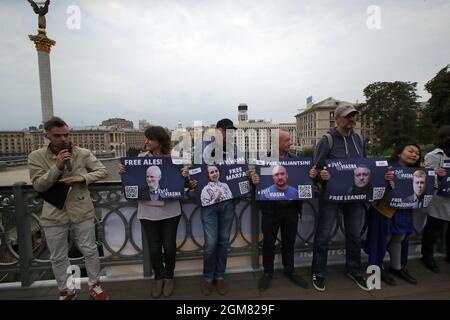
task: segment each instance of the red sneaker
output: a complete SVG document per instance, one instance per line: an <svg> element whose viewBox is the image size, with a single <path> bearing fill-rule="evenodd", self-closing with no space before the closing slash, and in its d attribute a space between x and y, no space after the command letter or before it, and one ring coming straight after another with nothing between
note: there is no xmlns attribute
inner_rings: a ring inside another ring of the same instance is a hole
<svg viewBox="0 0 450 320"><path fill-rule="evenodd" d="M61 294L60 295L59 300L73 300L77 299L77 295L76 291L63 291L59 293Z"/></svg>
<svg viewBox="0 0 450 320"><path fill-rule="evenodd" d="M101 287L97 282L90 287L89 292L91 299L96 300L109 300L109 296L108 295Z"/></svg>

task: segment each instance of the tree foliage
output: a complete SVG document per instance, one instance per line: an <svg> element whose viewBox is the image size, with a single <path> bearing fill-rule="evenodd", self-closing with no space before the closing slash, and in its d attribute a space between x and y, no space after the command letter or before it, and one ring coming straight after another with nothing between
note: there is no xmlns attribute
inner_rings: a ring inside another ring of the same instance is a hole
<svg viewBox="0 0 450 320"><path fill-rule="evenodd" d="M361 106L361 115L367 119L368 123L372 124L374 133L376 137L375 141L371 141L371 146L373 153L377 154L381 153L398 145L415 139L417 130L417 113L419 105L417 101L419 97L416 92L417 83L396 81L397 82L376 82L369 85L364 89L364 94L366 98L366 103Z"/></svg>
<svg viewBox="0 0 450 320"><path fill-rule="evenodd" d="M428 113L435 128L438 128L444 125L450 125L450 72L449 65L440 70L433 79L432 79L425 85L425 89L432 95L429 101L429 107L425 112Z"/></svg>

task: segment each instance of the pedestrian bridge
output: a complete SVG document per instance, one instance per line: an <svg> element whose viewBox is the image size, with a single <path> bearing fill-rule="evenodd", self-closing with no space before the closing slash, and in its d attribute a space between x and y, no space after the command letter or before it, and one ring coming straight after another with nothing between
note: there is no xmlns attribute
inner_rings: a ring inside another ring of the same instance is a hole
<svg viewBox="0 0 450 320"><path fill-rule="evenodd" d="M262 239L258 207L251 197L236 199L235 219L231 235L228 268L229 294L223 297L216 294L204 298L200 291L200 278L202 269L203 235L199 208L196 204L192 195L187 195L182 204L183 215L178 229L177 240L178 245L176 274L177 280L177 292L169 299L358 299L411 298L450 299L450 264L439 258L441 274L433 274L422 266L419 260L412 259L408 268L419 281L417 287L399 281L396 287L385 287L382 283L382 290L362 291L344 275L345 240L342 216L338 216L330 244L329 257L330 267L326 293L320 293L311 288L307 290L296 287L283 277L281 273L276 273L270 290L260 293L257 289L257 280L262 272L260 267ZM12 187L0 187L0 299L54 299L57 295L56 286L52 276L44 235L38 223L42 202L29 184L17 183ZM90 187L96 211L97 240L103 269L103 283L113 299L150 299L151 264L136 215L137 202L124 200L120 182L99 182ZM318 201L305 201L299 223L296 245L296 265L300 274L309 280L309 270L312 254L312 243L316 226ZM427 218L417 213L413 219L416 230L410 241L410 258L417 257L420 250L420 233ZM71 247L71 263L83 267L83 259L77 251L70 236ZM366 226L361 224L361 234L364 239ZM280 267L280 259L277 254L276 265Z"/></svg>

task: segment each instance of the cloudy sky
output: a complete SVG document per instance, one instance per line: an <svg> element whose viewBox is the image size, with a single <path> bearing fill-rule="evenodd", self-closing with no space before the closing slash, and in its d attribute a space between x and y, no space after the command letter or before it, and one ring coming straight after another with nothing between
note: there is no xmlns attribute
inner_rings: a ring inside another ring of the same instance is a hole
<svg viewBox="0 0 450 320"><path fill-rule="evenodd" d="M47 18L47 35L58 42L51 52L54 112L65 119L73 126L96 125L107 118L120 117L134 121L136 127L139 119L173 128L180 119L185 126L192 126L197 119L209 124L224 116L236 120L238 103L248 103L250 118L266 119L278 122L293 122L298 109L304 107L306 97L312 95L317 102L330 96L352 102L364 100L362 90L374 81L418 81L418 92L424 101L430 97L424 90L424 84L450 61L450 0L371 1L359 0L338 1L262 0L182 0L178 1L162 0L52 0ZM0 61L0 129L18 129L41 123L41 114L37 54L27 35L36 33L37 18L26 0L1 0L0 20L3 26ZM79 9L79 17L73 9Z"/></svg>

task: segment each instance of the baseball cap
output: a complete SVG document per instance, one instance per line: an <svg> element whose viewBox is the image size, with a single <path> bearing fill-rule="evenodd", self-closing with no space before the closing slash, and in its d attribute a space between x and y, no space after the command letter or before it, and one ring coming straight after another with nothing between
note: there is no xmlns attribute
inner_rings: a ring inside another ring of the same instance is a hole
<svg viewBox="0 0 450 320"><path fill-rule="evenodd" d="M236 128L231 120L227 118L226 118L219 120L216 125L216 128L221 128L225 130L228 129L232 129L236 130Z"/></svg>
<svg viewBox="0 0 450 320"><path fill-rule="evenodd" d="M341 117L345 117L352 113L359 113L352 104L340 104L335 110L335 118Z"/></svg>

